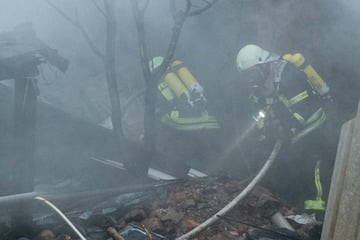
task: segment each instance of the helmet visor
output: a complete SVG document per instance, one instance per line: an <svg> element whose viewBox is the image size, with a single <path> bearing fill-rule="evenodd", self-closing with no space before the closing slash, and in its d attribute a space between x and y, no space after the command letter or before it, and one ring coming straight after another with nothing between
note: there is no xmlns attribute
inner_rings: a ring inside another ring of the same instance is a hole
<svg viewBox="0 0 360 240"><path fill-rule="evenodd" d="M276 61L280 59L280 56L276 54L271 53L268 57L269 58L267 58L261 63L268 63L266 62Z"/></svg>

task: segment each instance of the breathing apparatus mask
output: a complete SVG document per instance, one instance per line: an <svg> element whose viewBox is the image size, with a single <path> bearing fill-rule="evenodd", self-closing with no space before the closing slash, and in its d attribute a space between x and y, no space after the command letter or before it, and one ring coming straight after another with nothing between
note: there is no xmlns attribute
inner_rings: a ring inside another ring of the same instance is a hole
<svg viewBox="0 0 360 240"><path fill-rule="evenodd" d="M259 97L263 96L266 89L266 83L269 73L269 68L270 70L269 64L260 64L256 65L244 72L245 76L244 76L247 80L248 81L248 85L252 94L253 95Z"/></svg>

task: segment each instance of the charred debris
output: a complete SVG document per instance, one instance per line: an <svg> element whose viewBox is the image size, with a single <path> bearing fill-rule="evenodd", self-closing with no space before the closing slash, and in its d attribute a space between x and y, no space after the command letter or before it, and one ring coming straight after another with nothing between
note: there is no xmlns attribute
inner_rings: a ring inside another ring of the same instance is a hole
<svg viewBox="0 0 360 240"><path fill-rule="evenodd" d="M107 118L94 122L75 117L42 98L38 83L42 75L41 66L48 65L63 73L68 70L70 62L58 51L39 39L30 23L17 26L13 31L0 33L0 65L1 121L4 138L0 141L0 238L6 240L63 240L80 239L95 240L190 239L207 240L228 239L249 240L272 239L319 240L323 231L324 211L307 211L277 191L279 181L271 182L272 177L283 177L281 186L290 196L300 179L288 184L286 179L303 163L296 163L288 169L279 163L274 163L285 142L278 140L265 146L260 150L253 150L254 137L240 133L249 130L246 126L249 119L244 117L247 107L235 110L237 103L243 100L244 87L234 94L234 85L219 88L217 84L209 84L216 96L208 99L202 96L191 103L201 99L206 103L213 103L218 109L212 109L219 121L206 112L206 121L212 120L211 131L198 132L194 135L165 127L158 120L159 82L175 63L177 49L185 23L212 10L223 2L215 0L205 0L169 1L169 11L173 24L168 42L161 61L156 67L147 42L145 13L152 1L129 0L129 6L132 11L135 33L138 42L140 66L136 75L144 79L143 89L130 94L132 84L125 84L117 68L117 35L118 25L114 0L90 1L103 17L105 29L101 48L93 41L80 20L76 10L75 16L69 15L53 1L44 0L52 11L76 29L83 41L101 63L107 98ZM324 147L324 155L330 159L326 170L328 177L325 181L325 193L329 189L341 123L353 116L353 97L358 95L352 93L334 109L351 102L351 109L346 109L346 116L341 119L330 119L332 131L318 148ZM314 39L314 43L299 48L309 53L319 44L318 25L314 24L307 30ZM257 27L256 33L250 32L260 38L270 32L259 28L267 23L267 18L243 23L241 27L245 29L255 22ZM330 9L324 8L319 15L313 10L309 12L310 20L322 21ZM349 143L352 131L357 125L353 121L342 135L342 142ZM307 20L294 18L287 28L304 24ZM356 177L347 175L345 166L337 176L345 175L350 183ZM226 78L225 70L231 73L228 62L218 72ZM319 183L315 173L315 185L303 191L307 193L318 187ZM244 11L254 11L253 5L244 3ZM231 3L219 9L225 13L231 10ZM267 176L271 166L282 170ZM344 182L333 180L337 192ZM344 147L340 152L344 155L355 150ZM233 168L227 159L233 159L240 167ZM225 101L216 95L220 89L226 96ZM334 67L332 75L339 75L341 69ZM337 209L338 199L334 199L331 206ZM335 102L340 91L334 90ZM335 218L333 212L327 213L331 219ZM297 32L289 42L300 36ZM241 3L230 1L239 8ZM272 34L268 41L276 41ZM288 10L297 5L287 5ZM273 1L277 7L280 1ZM263 10L268 4L261 4ZM181 61L177 69L184 65ZM298 160L301 156L296 156L291 156ZM210 163L210 159L220 161ZM328 221L326 229L331 229Z"/></svg>
<svg viewBox="0 0 360 240"><path fill-rule="evenodd" d="M235 181L225 175L220 175L189 180L178 180L158 182L146 185L72 193L60 193L61 189L53 188L54 193L34 193L29 196L20 196L9 201L2 201L2 206L8 206L7 210L3 210L3 214L11 214L14 206L25 201L32 214L32 224L28 239L171 239L180 239L184 235L204 222L235 198L238 193L242 191L247 183ZM257 186L245 199L238 204L225 216L217 215L218 221L196 235L196 239L260 239L267 236L271 239L318 239L321 232L322 223L316 220L314 215L304 213L299 215L296 211L281 201L265 188ZM1 229L4 239L12 239L16 234L4 224ZM62 210L60 214L46 204L44 199L38 197L32 200L38 194L56 203L56 207ZM63 213L67 220L62 217Z"/></svg>

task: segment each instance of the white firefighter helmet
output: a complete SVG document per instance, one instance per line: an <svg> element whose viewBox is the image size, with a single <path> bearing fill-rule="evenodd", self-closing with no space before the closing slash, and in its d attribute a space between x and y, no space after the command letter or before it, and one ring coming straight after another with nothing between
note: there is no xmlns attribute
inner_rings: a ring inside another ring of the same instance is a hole
<svg viewBox="0 0 360 240"><path fill-rule="evenodd" d="M161 56L157 56L153 58L149 61L149 64L150 72L152 72L161 65L164 59L165 58Z"/></svg>
<svg viewBox="0 0 360 240"><path fill-rule="evenodd" d="M247 70L248 69L258 64L260 64L272 61L279 59L279 56L274 54L269 54L271 53L267 51L254 44L249 44L240 49L237 55L236 62L237 68L241 71Z"/></svg>

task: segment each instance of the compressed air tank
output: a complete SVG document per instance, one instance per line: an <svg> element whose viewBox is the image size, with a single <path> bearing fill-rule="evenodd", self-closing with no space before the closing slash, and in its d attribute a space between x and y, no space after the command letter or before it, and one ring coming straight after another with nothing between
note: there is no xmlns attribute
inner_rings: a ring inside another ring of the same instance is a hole
<svg viewBox="0 0 360 240"><path fill-rule="evenodd" d="M177 73L171 72L167 72L164 78L164 79L169 88L172 90L177 97L185 99L186 101L190 103L191 101L189 92L186 87L176 74Z"/></svg>
<svg viewBox="0 0 360 240"><path fill-rule="evenodd" d="M195 92L201 94L203 93L203 88L189 70L181 61L177 60L172 63L171 67L175 69L177 74L190 92Z"/></svg>
<svg viewBox="0 0 360 240"><path fill-rule="evenodd" d="M326 83L320 76L312 66L306 62L304 57L301 53L297 53L292 55L290 54L284 54L283 58L296 66L300 69L306 74L307 78L307 80L311 86L315 89L318 94L323 95L327 94L329 92L329 88Z"/></svg>

